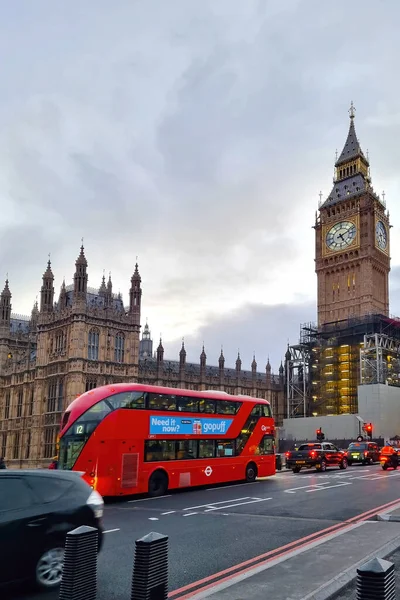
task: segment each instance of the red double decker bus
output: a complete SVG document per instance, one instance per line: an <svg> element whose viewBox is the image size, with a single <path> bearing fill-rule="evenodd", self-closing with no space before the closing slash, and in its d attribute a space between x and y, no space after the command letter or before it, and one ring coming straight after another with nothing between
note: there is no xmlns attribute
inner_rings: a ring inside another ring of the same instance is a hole
<svg viewBox="0 0 400 600"><path fill-rule="evenodd" d="M231 396L223 392L201 392L136 384L117 384L97 388L81 395L67 409L63 417L60 435L58 468L82 471L87 482L104 496L116 496L147 493L153 496L162 496L170 489L182 488L242 480L253 481L257 478L275 474L274 424L269 402L245 396Z"/></svg>

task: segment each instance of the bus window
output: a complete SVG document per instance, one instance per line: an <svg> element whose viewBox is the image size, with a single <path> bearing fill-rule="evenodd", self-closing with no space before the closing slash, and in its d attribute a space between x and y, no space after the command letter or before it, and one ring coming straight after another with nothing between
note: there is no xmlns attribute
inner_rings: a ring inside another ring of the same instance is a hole
<svg viewBox="0 0 400 600"><path fill-rule="evenodd" d="M199 458L213 458L214 456L214 440L199 440Z"/></svg>
<svg viewBox="0 0 400 600"><path fill-rule="evenodd" d="M263 417L271 417L271 413L269 405L265 404L257 404L252 410L251 414L252 416Z"/></svg>
<svg viewBox="0 0 400 600"><path fill-rule="evenodd" d="M149 393L149 408L152 410L158 410L175 411L177 402L176 400L176 396L173 396L165 394L159 394Z"/></svg>
<svg viewBox="0 0 400 600"><path fill-rule="evenodd" d="M197 440L183 440L177 442L177 459L181 460L186 459L193 459L197 458Z"/></svg>
<svg viewBox="0 0 400 600"><path fill-rule="evenodd" d="M214 414L216 410L215 400L201 399L199 402L199 412L201 413Z"/></svg>
<svg viewBox="0 0 400 600"><path fill-rule="evenodd" d="M156 461L175 460L175 442L167 440L157 440L153 441L145 441L145 459L147 462Z"/></svg>
<svg viewBox="0 0 400 600"><path fill-rule="evenodd" d="M242 404L238 402L222 401L217 401L217 413L226 415L228 414L235 415L238 411L241 405Z"/></svg>
<svg viewBox="0 0 400 600"><path fill-rule="evenodd" d="M129 409L145 409L145 392L123 392L109 397L106 399L110 402L114 409L122 408Z"/></svg>
<svg viewBox="0 0 400 600"><path fill-rule="evenodd" d="M179 411L188 412L198 412L198 401L196 398L186 397L180 397L182 396L178 397L178 409Z"/></svg>
<svg viewBox="0 0 400 600"><path fill-rule="evenodd" d="M274 438L271 436L264 436L261 441L255 453L259 455L270 455L275 453L275 447Z"/></svg>
<svg viewBox="0 0 400 600"><path fill-rule="evenodd" d="M217 457L223 457L234 456L235 452L235 440L218 440L217 442L216 440L217 454L216 452Z"/></svg>

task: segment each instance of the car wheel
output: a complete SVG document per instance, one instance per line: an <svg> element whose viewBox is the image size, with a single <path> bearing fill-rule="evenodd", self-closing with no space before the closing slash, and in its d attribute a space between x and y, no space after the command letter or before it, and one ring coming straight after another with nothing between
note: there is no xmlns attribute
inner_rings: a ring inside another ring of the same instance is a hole
<svg viewBox="0 0 400 600"><path fill-rule="evenodd" d="M345 458L343 458L339 466L341 470L347 469L348 463L347 464L347 459Z"/></svg>
<svg viewBox="0 0 400 600"><path fill-rule="evenodd" d="M317 470L321 472L325 472L326 470L327 464L325 460L323 458L320 463L318 468L317 466Z"/></svg>
<svg viewBox="0 0 400 600"><path fill-rule="evenodd" d="M37 587L43 590L50 590L59 587L61 583L64 559L64 549L60 544L46 549L41 555L37 561L35 569L35 582Z"/></svg>
<svg viewBox="0 0 400 600"><path fill-rule="evenodd" d="M291 470L294 471L292 472L296 474L300 472L301 468L302 467L295 467Z"/></svg>
<svg viewBox="0 0 400 600"><path fill-rule="evenodd" d="M351 466L352 464L352 462L350 461L348 461L348 466Z"/></svg>
<svg viewBox="0 0 400 600"><path fill-rule="evenodd" d="M152 473L149 480L148 487L148 492L151 497L158 497L166 494L168 487L168 477L164 471L159 470Z"/></svg>
<svg viewBox="0 0 400 600"><path fill-rule="evenodd" d="M256 480L257 474L257 468L255 464L253 463L249 463L246 468L246 481L249 482L253 482Z"/></svg>
<svg viewBox="0 0 400 600"><path fill-rule="evenodd" d="M385 465L382 465L382 469L386 471L388 467L387 464L383 464Z"/></svg>

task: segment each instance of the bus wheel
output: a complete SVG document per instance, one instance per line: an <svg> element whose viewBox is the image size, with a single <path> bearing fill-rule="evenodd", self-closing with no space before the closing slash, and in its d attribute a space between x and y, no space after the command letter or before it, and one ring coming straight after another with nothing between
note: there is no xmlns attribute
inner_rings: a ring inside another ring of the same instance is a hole
<svg viewBox="0 0 400 600"><path fill-rule="evenodd" d="M148 488L148 492L151 497L156 497L164 495L168 489L168 477L164 471L159 470L152 473L149 480Z"/></svg>
<svg viewBox="0 0 400 600"><path fill-rule="evenodd" d="M246 468L246 481L249 482L254 482L257 476L257 468L255 464L253 463L249 463Z"/></svg>

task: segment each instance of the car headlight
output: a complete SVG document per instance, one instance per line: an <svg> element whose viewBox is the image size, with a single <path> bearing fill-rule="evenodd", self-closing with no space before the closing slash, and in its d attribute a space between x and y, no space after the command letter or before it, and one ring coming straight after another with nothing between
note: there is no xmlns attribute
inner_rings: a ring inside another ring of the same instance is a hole
<svg viewBox="0 0 400 600"><path fill-rule="evenodd" d="M102 497L97 491L93 490L90 495L87 501L87 503L93 511L96 518L100 518L103 516L104 502Z"/></svg>

